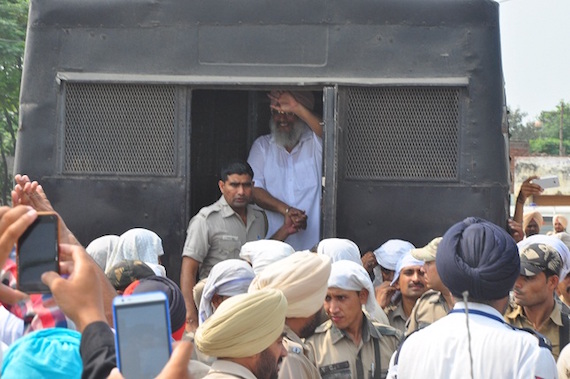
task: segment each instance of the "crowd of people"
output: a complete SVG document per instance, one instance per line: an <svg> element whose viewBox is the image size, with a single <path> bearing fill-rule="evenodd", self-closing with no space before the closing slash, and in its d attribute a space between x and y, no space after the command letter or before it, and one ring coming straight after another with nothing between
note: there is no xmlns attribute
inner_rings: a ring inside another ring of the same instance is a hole
<svg viewBox="0 0 570 379"><path fill-rule="evenodd" d="M385 241L375 250L362 253L355 242L341 238L319 240L320 188L323 124L313 112L314 100L309 92L272 91L269 95L272 118L271 134L255 141L248 161L231 161L221 169L219 182L220 200L200 210L190 221L182 255L180 287L170 278L160 260L163 253L160 237L148 229L135 228L118 235L98 237L84 249L60 217L60 272L45 272L41 280L51 289L51 295L27 294L17 290L17 269L14 254L16 242L41 211L55 212L41 186L24 175L16 175L11 207L0 207L0 262L3 266L0 294L0 337L3 378L42 377L123 378L117 366L112 308L113 298L154 291L164 292L168 299L173 353L157 378L238 378L249 379L358 378L570 378L570 250L565 217L555 217L553 235L539 235L542 220L536 215L522 215L526 199L542 190L529 178L522 186L508 231L486 220L472 217L459 221L421 248L399 238Z"/></svg>

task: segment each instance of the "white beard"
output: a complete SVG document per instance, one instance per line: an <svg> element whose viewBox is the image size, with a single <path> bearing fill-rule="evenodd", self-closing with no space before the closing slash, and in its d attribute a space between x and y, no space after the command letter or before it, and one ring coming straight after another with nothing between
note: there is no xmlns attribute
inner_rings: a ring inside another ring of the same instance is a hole
<svg viewBox="0 0 570 379"><path fill-rule="evenodd" d="M283 147L290 149L297 145L299 141L304 130L304 123L298 119L294 124L294 126L290 132L285 132L278 129L276 124L274 120L270 120L270 128L271 134L276 144Z"/></svg>

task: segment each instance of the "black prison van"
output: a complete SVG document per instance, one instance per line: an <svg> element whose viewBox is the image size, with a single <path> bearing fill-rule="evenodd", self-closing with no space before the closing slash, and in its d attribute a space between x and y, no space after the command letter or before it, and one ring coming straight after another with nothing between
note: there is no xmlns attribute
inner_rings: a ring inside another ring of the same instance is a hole
<svg viewBox="0 0 570 379"><path fill-rule="evenodd" d="M175 0L31 0L21 93L21 112L16 155L16 170L40 182L54 205L83 244L105 234L120 234L134 226L154 230L163 240L168 275L178 281L181 253L189 220L200 208L213 202L220 196L217 183L221 162L233 157L246 158L255 137L268 133L269 105L266 93L272 89L311 90L324 121L321 236L351 238L364 250L376 247L390 238L402 238L420 247L466 216L481 216L504 227L508 214L509 172L499 25L499 4L489 0L296 0L284 2L219 0L199 1Z"/></svg>

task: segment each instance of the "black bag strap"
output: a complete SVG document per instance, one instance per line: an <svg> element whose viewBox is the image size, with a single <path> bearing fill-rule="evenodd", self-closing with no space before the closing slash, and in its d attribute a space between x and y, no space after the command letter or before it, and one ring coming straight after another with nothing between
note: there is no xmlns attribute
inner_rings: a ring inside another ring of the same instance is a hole
<svg viewBox="0 0 570 379"><path fill-rule="evenodd" d="M560 352L570 341L570 321L569 317L570 317L567 313L563 312L561 312L562 325L563 326L559 328L559 334Z"/></svg>

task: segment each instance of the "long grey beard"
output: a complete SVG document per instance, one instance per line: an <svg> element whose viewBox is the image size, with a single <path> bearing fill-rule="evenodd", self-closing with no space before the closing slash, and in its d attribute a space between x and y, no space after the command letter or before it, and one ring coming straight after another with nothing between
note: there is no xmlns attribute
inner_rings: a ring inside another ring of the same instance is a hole
<svg viewBox="0 0 570 379"><path fill-rule="evenodd" d="M277 126L274 120L270 120L270 130L276 144L283 147L288 148L292 148L297 145L300 139L303 132L304 127L304 123L301 121L296 121L293 127L290 132L286 132L278 130Z"/></svg>

